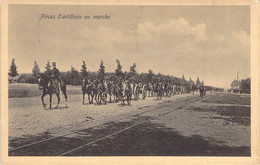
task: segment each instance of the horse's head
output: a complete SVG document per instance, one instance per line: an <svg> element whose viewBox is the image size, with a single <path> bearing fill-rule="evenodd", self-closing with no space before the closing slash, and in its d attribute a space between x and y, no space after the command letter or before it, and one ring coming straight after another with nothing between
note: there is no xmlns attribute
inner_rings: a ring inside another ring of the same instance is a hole
<svg viewBox="0 0 260 165"><path fill-rule="evenodd" d="M39 85L39 89L42 90L43 90L44 87L47 82L47 76L43 75L45 74L40 74L37 78Z"/></svg>
<svg viewBox="0 0 260 165"><path fill-rule="evenodd" d="M89 84L89 81L85 78L83 78L82 81L82 86L85 86Z"/></svg>
<svg viewBox="0 0 260 165"><path fill-rule="evenodd" d="M83 85L86 81L86 79L84 77L82 80Z"/></svg>

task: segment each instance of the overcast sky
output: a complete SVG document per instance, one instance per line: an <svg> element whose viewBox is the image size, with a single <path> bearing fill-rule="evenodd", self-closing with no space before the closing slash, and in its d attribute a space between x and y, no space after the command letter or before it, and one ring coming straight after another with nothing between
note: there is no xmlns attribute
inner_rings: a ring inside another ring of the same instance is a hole
<svg viewBox="0 0 260 165"><path fill-rule="evenodd" d="M80 70L82 63L82 59L86 61L88 70L93 71L97 71L101 60L103 60L107 72L113 72L116 67L116 59L118 58L123 66L123 70L129 71L129 67L135 62L139 73L146 72L151 69L156 73L160 73L172 75L180 77L184 74L187 80L190 76L194 80L198 76L208 85L210 85L222 87L236 77L238 71L240 74L240 78L245 78L250 77L250 8L246 6L135 6L72 6L28 5L9 5L9 63L11 63L11 59L15 58L19 73L31 73L34 61L36 61L39 65L42 72L47 61L56 61L58 68L62 71L69 71L71 65ZM80 14L83 16L88 15L92 16L96 14L107 14L111 16L109 20L65 20L51 19L39 20L40 14L50 14L54 15L63 14Z"/></svg>

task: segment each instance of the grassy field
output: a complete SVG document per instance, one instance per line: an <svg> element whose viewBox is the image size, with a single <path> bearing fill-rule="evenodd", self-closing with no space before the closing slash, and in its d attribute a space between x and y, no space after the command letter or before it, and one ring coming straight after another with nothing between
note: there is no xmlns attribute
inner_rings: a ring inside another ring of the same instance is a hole
<svg viewBox="0 0 260 165"><path fill-rule="evenodd" d="M30 97L39 96L41 95L41 91L38 88L38 84L33 84L19 83L15 83L13 84L9 84L8 86L8 90L9 94L8 97L11 98L19 98ZM67 87L67 91L68 95L73 94L80 94L81 92L81 87L79 86L74 86L68 85Z"/></svg>
<svg viewBox="0 0 260 165"><path fill-rule="evenodd" d="M219 93L216 97L207 99L202 102L209 103L215 103L228 104L232 104L247 105L251 105L251 99L250 95L241 95L237 94L223 93Z"/></svg>

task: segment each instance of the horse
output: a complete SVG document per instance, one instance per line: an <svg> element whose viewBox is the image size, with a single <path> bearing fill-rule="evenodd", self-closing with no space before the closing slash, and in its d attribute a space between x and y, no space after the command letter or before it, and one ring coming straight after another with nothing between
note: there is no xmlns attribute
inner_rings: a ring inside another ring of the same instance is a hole
<svg viewBox="0 0 260 165"><path fill-rule="evenodd" d="M60 100L60 91L61 91L65 98L66 103L66 107L68 107L67 101L66 84L62 81L60 82L58 90L55 86L54 81L47 75L42 73L42 74L39 75L37 81L38 79L39 86L39 90L43 91L42 92L41 98L42 102L44 108L46 108L46 104L44 102L44 97L48 94L50 97L49 102L50 100L49 109L53 108L52 107L52 94L56 94L58 101L57 106L55 108L56 110L59 106Z"/></svg>
<svg viewBox="0 0 260 165"><path fill-rule="evenodd" d="M147 88L146 84L143 84L142 89L142 99L144 100L147 96Z"/></svg>
<svg viewBox="0 0 260 165"><path fill-rule="evenodd" d="M196 85L194 84L193 83L191 89L193 94L193 96L196 90Z"/></svg>
<svg viewBox="0 0 260 165"><path fill-rule="evenodd" d="M82 81L82 88L83 100L82 104L84 104L85 96L86 92L88 95L89 104L93 104L93 99L94 95L93 90L93 83L90 83L90 81L84 78Z"/></svg>
<svg viewBox="0 0 260 165"><path fill-rule="evenodd" d="M111 104L112 100L113 88L113 85L111 81L108 81L107 86L107 93L109 96L109 101Z"/></svg>
<svg viewBox="0 0 260 165"><path fill-rule="evenodd" d="M167 85L169 85L165 82L162 83L163 91L162 97L163 95L163 97L167 97Z"/></svg>
<svg viewBox="0 0 260 165"><path fill-rule="evenodd" d="M105 81L104 84L100 83L98 84L97 89L97 103L100 104L101 104L103 100L104 104L106 104L107 100L107 85Z"/></svg>
<svg viewBox="0 0 260 165"><path fill-rule="evenodd" d="M165 91L166 91L166 95L167 97L171 97L173 93L173 86L169 83L167 83Z"/></svg>
<svg viewBox="0 0 260 165"><path fill-rule="evenodd" d="M182 85L180 87L180 92L181 94L185 94L185 87L186 86Z"/></svg>
<svg viewBox="0 0 260 165"><path fill-rule="evenodd" d="M176 95L177 90L176 92L177 86L175 85L176 84L172 85L172 89L173 87L172 91L172 95Z"/></svg>
<svg viewBox="0 0 260 165"><path fill-rule="evenodd" d="M133 92L134 96L134 100L138 100L139 99L140 91L141 93L140 88L140 86L139 88L140 84L136 83L138 84L134 84L134 88Z"/></svg>
<svg viewBox="0 0 260 165"><path fill-rule="evenodd" d="M206 95L206 88L202 86L199 88L200 96L202 97Z"/></svg>
<svg viewBox="0 0 260 165"><path fill-rule="evenodd" d="M157 99L161 99L163 95L163 90L162 83L157 83L155 87L155 91L157 98Z"/></svg>
<svg viewBox="0 0 260 165"><path fill-rule="evenodd" d="M124 105L124 101L126 100L129 106L131 104L132 92L131 86L129 81L125 81L127 82L123 82L121 88L122 86L121 93L121 103L122 107Z"/></svg>
<svg viewBox="0 0 260 165"><path fill-rule="evenodd" d="M98 100L97 102L98 89L98 84L99 84L97 80L94 80L93 83L93 97L95 100L97 104Z"/></svg>
<svg viewBox="0 0 260 165"><path fill-rule="evenodd" d="M153 97L154 93L153 95L154 88L152 83L150 81L147 86L148 97Z"/></svg>
<svg viewBox="0 0 260 165"><path fill-rule="evenodd" d="M119 94L119 88L118 84L114 81L112 84L112 93L114 96L114 101L117 102L118 102Z"/></svg>
<svg viewBox="0 0 260 165"><path fill-rule="evenodd" d="M131 90L132 94L133 96L135 84L134 83L130 83L130 86L132 90L132 92ZM132 96L131 99L132 101Z"/></svg>

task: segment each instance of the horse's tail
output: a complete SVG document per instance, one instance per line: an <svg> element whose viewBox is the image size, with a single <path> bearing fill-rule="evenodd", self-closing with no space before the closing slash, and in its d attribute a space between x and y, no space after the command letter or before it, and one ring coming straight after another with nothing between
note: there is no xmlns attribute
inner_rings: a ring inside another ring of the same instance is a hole
<svg viewBox="0 0 260 165"><path fill-rule="evenodd" d="M66 94L67 88L66 90L67 86L66 88L66 83L62 82L64 83L61 83L60 86L59 84L60 92L64 93L62 94L66 96L64 97L67 97L67 92Z"/></svg>

